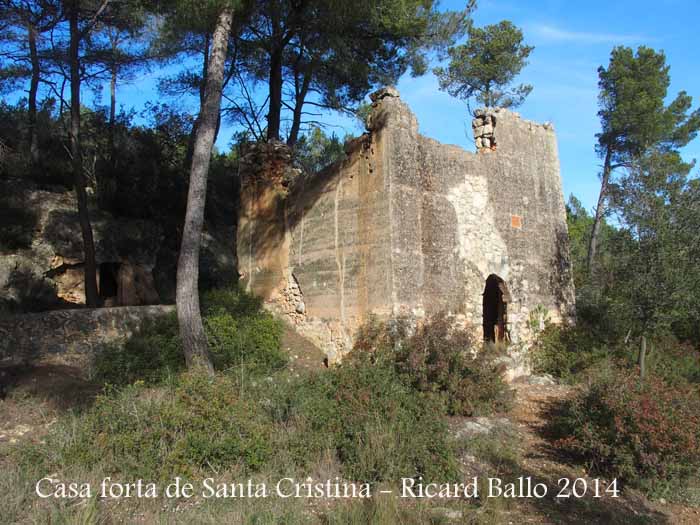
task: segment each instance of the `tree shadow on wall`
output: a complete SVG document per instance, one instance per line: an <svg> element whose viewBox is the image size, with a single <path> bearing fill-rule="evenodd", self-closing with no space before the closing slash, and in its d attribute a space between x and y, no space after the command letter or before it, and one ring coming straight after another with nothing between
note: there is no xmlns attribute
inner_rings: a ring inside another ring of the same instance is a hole
<svg viewBox="0 0 700 525"><path fill-rule="evenodd" d="M5 294L0 300L0 312L8 315L32 312L39 312L71 305L58 297L55 283L41 275L36 274L27 268L17 266L11 270L4 286Z"/></svg>
<svg viewBox="0 0 700 525"><path fill-rule="evenodd" d="M0 252L9 252L21 249L26 249L31 247L32 242L35 230L38 224L38 214L28 205L21 198L20 202L14 202L4 196L0 198L0 233Z"/></svg>
<svg viewBox="0 0 700 525"><path fill-rule="evenodd" d="M549 287L556 300L558 305L565 306L570 316L574 314L572 309L574 304L575 298L573 288L573 276L569 246L569 237L566 230L557 229L556 233L555 252L550 263L550 267L556 271L550 272L549 281Z"/></svg>
<svg viewBox="0 0 700 525"><path fill-rule="evenodd" d="M306 175L301 175L291 182L284 193L277 195L274 200L265 206L268 212L255 215L238 227L238 242L247 245L257 262L265 259L274 260L279 256L277 252L285 241L286 233L295 228L323 196L337 190L340 167L367 145L368 136L364 135L346 145L347 157L337 161L317 173ZM249 185L259 185L250 192L250 186L242 188L241 196L249 195L259 199L272 183L265 181L249 181ZM246 267L239 267L242 277L248 277ZM256 203L251 207L254 214L262 208ZM239 258L248 254L238 253Z"/></svg>

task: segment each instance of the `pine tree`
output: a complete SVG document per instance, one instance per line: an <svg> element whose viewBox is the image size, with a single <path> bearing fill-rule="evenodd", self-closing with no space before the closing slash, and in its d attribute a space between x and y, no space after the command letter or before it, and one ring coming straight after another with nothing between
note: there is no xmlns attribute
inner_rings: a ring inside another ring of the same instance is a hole
<svg viewBox="0 0 700 525"><path fill-rule="evenodd" d="M523 44L523 32L507 20L481 28L471 27L468 32L468 40L466 44L453 47L448 50L450 60L447 68L440 67L433 69L440 82L440 88L453 96L467 101L474 99L487 107L496 107L511 108L519 106L532 90L532 86L524 84L511 87L515 78L527 64L527 59L534 48Z"/></svg>
<svg viewBox="0 0 700 525"><path fill-rule="evenodd" d="M597 153L603 160L600 190L591 232L587 261L589 273L593 271L601 222L605 214L611 185L613 172L621 168L633 168L653 148L673 149L682 147L695 137L700 126L700 110L689 113L692 100L685 92L680 92L668 106L664 103L670 82L669 70L663 53L641 46L635 54L629 47L618 47L613 50L608 68L599 67L599 114L602 130L598 135Z"/></svg>

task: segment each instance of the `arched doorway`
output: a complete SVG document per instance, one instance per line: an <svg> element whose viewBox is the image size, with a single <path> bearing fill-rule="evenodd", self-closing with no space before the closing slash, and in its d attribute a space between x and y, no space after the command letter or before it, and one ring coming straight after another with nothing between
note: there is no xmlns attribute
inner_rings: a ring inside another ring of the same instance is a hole
<svg viewBox="0 0 700 525"><path fill-rule="evenodd" d="M491 274L487 279L483 295L483 328L484 340L494 342L501 342L509 340L509 335L507 329L507 305L510 301L510 297L505 282L495 274Z"/></svg>

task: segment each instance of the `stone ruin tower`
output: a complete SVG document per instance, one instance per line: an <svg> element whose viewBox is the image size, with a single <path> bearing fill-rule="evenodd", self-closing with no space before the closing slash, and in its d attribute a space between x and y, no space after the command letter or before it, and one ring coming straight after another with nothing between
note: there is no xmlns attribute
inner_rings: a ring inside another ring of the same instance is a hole
<svg viewBox="0 0 700 525"><path fill-rule="evenodd" d="M513 349L526 347L534 329L544 316L556 324L574 319L574 292L570 269L568 237L555 133L550 125L526 121L508 110L479 110L472 123L477 151L472 153L454 145L444 145L419 134L416 118L394 88L384 88L372 94L372 110L367 123L368 132L346 145L346 158L313 175L301 175L290 168L289 151L280 143L258 145L243 157L241 165L241 200L237 244L241 283L323 349L332 363L348 351L357 328L372 314L382 318L405 314L419 319L442 310L451 313L455 319L473 327L480 337L496 341L509 340Z"/></svg>

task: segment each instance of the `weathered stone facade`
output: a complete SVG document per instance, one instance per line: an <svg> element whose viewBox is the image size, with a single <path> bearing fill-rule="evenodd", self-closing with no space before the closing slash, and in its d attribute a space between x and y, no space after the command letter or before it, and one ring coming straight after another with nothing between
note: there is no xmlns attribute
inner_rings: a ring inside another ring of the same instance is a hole
<svg viewBox="0 0 700 525"><path fill-rule="evenodd" d="M420 318L444 310L488 337L526 343L531 338L531 313L546 311L553 323L573 319L574 296L569 264L568 239L555 133L550 125L535 124L505 110L479 111L473 123L477 153L440 143L419 134L417 119L392 87L375 92L367 133L347 145L347 158L311 176L288 177L278 162L253 170L241 165L241 213L238 232L239 271L247 289L265 298L273 309L288 316L302 332L320 345L334 361L350 348L354 332L372 313L380 317L405 314ZM488 277L494 285L493 293L486 290ZM493 295L500 304L491 307L489 296Z"/></svg>

